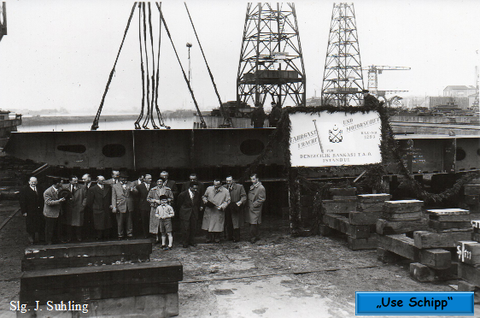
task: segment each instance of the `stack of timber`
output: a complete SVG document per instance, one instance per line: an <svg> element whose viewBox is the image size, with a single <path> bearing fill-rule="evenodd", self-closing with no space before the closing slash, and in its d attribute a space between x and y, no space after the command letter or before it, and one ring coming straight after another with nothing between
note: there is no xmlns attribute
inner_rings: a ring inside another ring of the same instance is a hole
<svg viewBox="0 0 480 318"><path fill-rule="evenodd" d="M427 219L426 219L422 210L423 205L423 201L417 200L397 200L393 201L386 201L384 204L382 218L377 221L376 226L376 232L381 235L395 234L399 234L411 232L418 230L423 230L428 228Z"/></svg>
<svg viewBox="0 0 480 318"><path fill-rule="evenodd" d="M458 283L458 291L471 291L475 293L475 303L480 303L480 243L476 240L471 240L469 241L460 241L457 243L458 267L458 277L460 280ZM480 220L476 220L471 222L475 233L478 234L480 230Z"/></svg>
<svg viewBox="0 0 480 318"><path fill-rule="evenodd" d="M378 258L385 262L395 262L402 258L411 261L410 266L410 274L416 279L421 282L438 280L451 278L456 266L452 267L451 252L445 249L416 247L414 238L410 237L412 233L415 237L415 230L428 230L428 223L422 210L423 201L414 200L385 201L383 216L377 223L378 244L377 253Z"/></svg>
<svg viewBox="0 0 480 318"><path fill-rule="evenodd" d="M377 245L375 226L376 222L381 214L383 203L391 198L389 194L364 194L356 196L351 192L349 193L345 192L343 196L339 195L336 189L337 194L333 196L333 200L323 200L323 235L328 235L335 231L346 234L349 248L353 250L375 249Z"/></svg>
<svg viewBox="0 0 480 318"><path fill-rule="evenodd" d="M131 240L129 241L115 241L39 246L30 247L26 249L22 267L23 272L20 281L20 303L28 305L30 310L26 314L18 312L16 317L50 317L54 312L56 317L130 317L135 316L150 317L171 317L179 314L178 284L183 278L183 267L179 261L149 262L149 257L152 251L152 244L150 240ZM55 306L68 310L51 311Z"/></svg>

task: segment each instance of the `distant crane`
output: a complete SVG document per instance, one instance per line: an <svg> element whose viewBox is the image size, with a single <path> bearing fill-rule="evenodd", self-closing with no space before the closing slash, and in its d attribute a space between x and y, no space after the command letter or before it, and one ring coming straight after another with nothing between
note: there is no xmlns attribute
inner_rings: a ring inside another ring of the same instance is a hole
<svg viewBox="0 0 480 318"><path fill-rule="evenodd" d="M371 65L369 66L361 69L366 70L368 70L368 90L369 90L371 94L379 96L378 95L379 92L378 87L378 75L383 73L383 71L388 70L408 70L412 69L410 67L400 66L395 66L375 65ZM388 90L388 92L405 92L405 90Z"/></svg>
<svg viewBox="0 0 480 318"><path fill-rule="evenodd" d="M1 7L0 5L0 42L4 35L7 35L7 28L6 9L6 3L4 2L3 2Z"/></svg>

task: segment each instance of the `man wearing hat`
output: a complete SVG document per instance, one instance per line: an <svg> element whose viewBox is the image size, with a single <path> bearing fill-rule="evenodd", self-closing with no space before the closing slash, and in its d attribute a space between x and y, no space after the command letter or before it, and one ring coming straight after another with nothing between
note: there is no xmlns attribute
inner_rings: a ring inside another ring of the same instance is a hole
<svg viewBox="0 0 480 318"><path fill-rule="evenodd" d="M281 117L282 112L281 107L278 103L277 105L273 100L271 104L272 108L272 109L269 115L268 116L269 122L269 126L272 127L276 127Z"/></svg>
<svg viewBox="0 0 480 318"><path fill-rule="evenodd" d="M119 178L120 182L112 185L112 212L116 214L117 227L118 235L118 239L123 239L125 236L125 229L128 238L133 238L133 226L132 215L134 211L134 201L132 192L135 191L135 184L127 181L128 176L125 172L121 172Z"/></svg>

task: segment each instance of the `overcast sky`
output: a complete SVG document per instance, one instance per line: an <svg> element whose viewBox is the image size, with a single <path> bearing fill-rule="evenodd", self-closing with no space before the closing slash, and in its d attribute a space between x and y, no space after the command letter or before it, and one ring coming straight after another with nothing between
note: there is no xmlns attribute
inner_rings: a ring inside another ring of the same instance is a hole
<svg viewBox="0 0 480 318"><path fill-rule="evenodd" d="M87 1L53 0L12 0L7 2L8 35L4 36L0 44L0 109L38 109L64 107L73 113L86 112L94 114L99 104L119 47L133 2L115 0ZM440 95L446 85L474 85L475 65L479 65L480 33L479 20L480 0L434 0L396 1L363 0L354 2L362 62L362 66L375 65L410 66L411 71L386 71L379 76L379 89L405 89L411 91L403 95ZM223 101L236 100L236 79L247 1L199 0L187 3ZM295 1L307 76L307 97L320 96L324 65L333 1ZM186 42L192 42L192 85L201 109L217 107L218 103L199 50L182 1L169 0L161 3L165 17L185 68L188 64ZM118 109L139 112L141 97L138 27L138 17L132 24L117 66L117 71L106 98L104 111L109 114ZM168 40L164 35L160 68L161 80L159 103L161 109L195 109ZM367 86L366 72L363 77Z"/></svg>

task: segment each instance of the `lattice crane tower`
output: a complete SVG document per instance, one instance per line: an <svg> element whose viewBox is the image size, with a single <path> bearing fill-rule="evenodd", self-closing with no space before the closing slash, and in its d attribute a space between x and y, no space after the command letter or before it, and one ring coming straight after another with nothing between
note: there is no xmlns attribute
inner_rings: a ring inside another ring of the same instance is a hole
<svg viewBox="0 0 480 318"><path fill-rule="evenodd" d="M363 104L363 96L362 92L364 86L357 30L355 17L354 4L340 3L333 6L329 37L324 71L322 91L322 103L337 106L359 106Z"/></svg>
<svg viewBox="0 0 480 318"><path fill-rule="evenodd" d="M237 76L237 103L245 102L255 105L263 105L268 98L281 105L288 101L292 100L294 106L304 106L306 102L305 81L306 81L303 57L294 3L272 5L267 3L260 3L253 5L249 3L247 7L240 58Z"/></svg>

